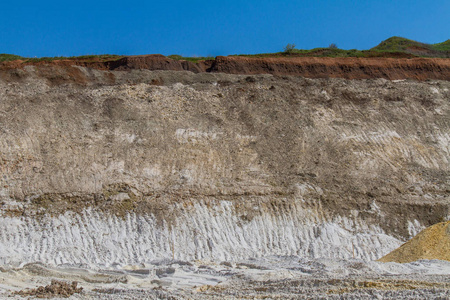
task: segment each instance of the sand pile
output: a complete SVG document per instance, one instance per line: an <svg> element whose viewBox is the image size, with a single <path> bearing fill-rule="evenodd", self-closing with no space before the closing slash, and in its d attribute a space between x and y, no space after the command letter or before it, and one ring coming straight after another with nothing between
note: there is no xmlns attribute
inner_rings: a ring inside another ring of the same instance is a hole
<svg viewBox="0 0 450 300"><path fill-rule="evenodd" d="M430 226L422 231L412 239L387 255L378 260L382 262L391 262L406 263L415 261L421 259L437 259L450 261L450 221L443 222Z"/></svg>

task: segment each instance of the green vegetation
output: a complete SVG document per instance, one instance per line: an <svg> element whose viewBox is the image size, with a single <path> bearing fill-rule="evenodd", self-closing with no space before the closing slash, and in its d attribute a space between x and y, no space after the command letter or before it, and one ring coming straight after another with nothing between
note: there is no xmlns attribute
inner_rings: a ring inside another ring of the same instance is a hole
<svg viewBox="0 0 450 300"><path fill-rule="evenodd" d="M311 57L373 57L382 56L378 53L373 53L372 51L351 49L349 50L334 48L327 47L329 48L317 48L308 50L298 49L291 49L288 51L284 50L283 52L273 53L252 54L248 55L234 55L234 56L257 57Z"/></svg>
<svg viewBox="0 0 450 300"><path fill-rule="evenodd" d="M62 57L49 57L31 58L21 58L26 62L43 62L41 61L47 62L59 60L64 60L69 59L68 57L64 57L60 56Z"/></svg>
<svg viewBox="0 0 450 300"><path fill-rule="evenodd" d="M370 50L361 50L351 49L349 50L339 49L335 43L330 44L328 48L316 48L308 50L298 49L295 48L295 44L288 44L283 48L284 52L272 53L268 53L249 55L238 55L236 56L257 57L393 57L397 58L428 57L450 57L450 40L436 44L426 44L400 37L391 37Z"/></svg>
<svg viewBox="0 0 450 300"><path fill-rule="evenodd" d="M298 50L295 47L297 46L294 44L290 44L288 43L284 48L284 53L289 54L295 52L295 50Z"/></svg>
<svg viewBox="0 0 450 300"><path fill-rule="evenodd" d="M330 49L337 49L338 48L336 44L335 43L331 43L329 46Z"/></svg>
<svg viewBox="0 0 450 300"><path fill-rule="evenodd" d="M428 44L419 42L401 37L394 36L382 42L370 50L381 52L403 52L412 54L417 56L430 57L450 57L450 40L441 43L433 44Z"/></svg>
<svg viewBox="0 0 450 300"><path fill-rule="evenodd" d="M48 57L32 58L22 57L17 55L7 54L0 54L0 62L19 60L23 60L25 62L49 62L59 60L80 60L88 62L101 61L108 61L117 60L125 56L107 54L103 55L89 55L69 57L62 57L64 56L56 57Z"/></svg>
<svg viewBox="0 0 450 300"><path fill-rule="evenodd" d="M100 62L117 60L124 57L125 56L115 55L105 54L103 55L86 55L82 56L66 57L60 56L62 57L52 57L30 58L25 58L26 63L27 62L39 62L44 61L48 62L58 60L76 60L88 62L94 62L98 61Z"/></svg>
<svg viewBox="0 0 450 300"><path fill-rule="evenodd" d="M208 60L214 60L215 58L211 56L203 57L184 57L180 55L175 55L175 54L173 55L169 55L168 58L175 60L184 60L196 63L196 62Z"/></svg>
<svg viewBox="0 0 450 300"><path fill-rule="evenodd" d="M446 41L441 43L433 44L432 46L435 50L442 51L450 51L450 39Z"/></svg>
<svg viewBox="0 0 450 300"><path fill-rule="evenodd" d="M105 54L103 55L88 55L73 57L70 58L73 59L80 59L84 60L88 59L92 59L99 60L97 59L106 60L114 60L119 59L125 57L121 55L117 55Z"/></svg>
<svg viewBox="0 0 450 300"><path fill-rule="evenodd" d="M7 61L12 61L20 59L24 59L21 57L16 55L8 54L0 54L0 62Z"/></svg>
<svg viewBox="0 0 450 300"><path fill-rule="evenodd" d="M422 43L421 43L411 40L404 38L395 36L381 42L380 44L370 50L379 51L405 51L407 48L412 47L423 47L427 45Z"/></svg>
<svg viewBox="0 0 450 300"><path fill-rule="evenodd" d="M317 48L309 50L297 50L293 53L299 54L300 56L321 57L367 57L366 51L362 51L354 49L348 50L341 49L337 48L329 47L327 48Z"/></svg>

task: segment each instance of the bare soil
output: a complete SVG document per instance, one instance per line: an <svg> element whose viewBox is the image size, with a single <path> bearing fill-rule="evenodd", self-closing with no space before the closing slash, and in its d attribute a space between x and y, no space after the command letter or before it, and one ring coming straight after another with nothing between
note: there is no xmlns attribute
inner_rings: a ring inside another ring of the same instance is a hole
<svg viewBox="0 0 450 300"><path fill-rule="evenodd" d="M43 66L47 65L67 67L79 66L102 70L134 70L138 69L155 70L190 71L196 73L206 72L236 74L264 74L301 76L311 78L335 78L358 79L383 78L392 80L403 79L425 80L429 79L450 80L450 59L440 58L406 58L404 54L396 58L378 57L360 58L298 57L293 56L285 57L265 57L261 58L255 57L230 56L226 57L222 56L217 57L213 60L200 61L196 63L182 60L174 60L162 55L127 56L122 58L113 60L93 59L73 59L35 62L14 61L0 63L0 70L8 70L16 68L22 68L27 65ZM412 49L416 52L421 49Z"/></svg>

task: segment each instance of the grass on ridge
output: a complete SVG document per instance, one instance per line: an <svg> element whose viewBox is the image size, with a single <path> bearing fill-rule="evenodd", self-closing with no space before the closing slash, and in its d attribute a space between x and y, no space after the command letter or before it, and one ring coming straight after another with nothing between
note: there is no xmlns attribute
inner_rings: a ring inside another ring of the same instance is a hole
<svg viewBox="0 0 450 300"><path fill-rule="evenodd" d="M442 51L450 51L450 39L446 41L441 43L433 44L432 46L435 50Z"/></svg>
<svg viewBox="0 0 450 300"><path fill-rule="evenodd" d="M391 57L400 58L423 57L433 57L450 58L450 39L441 43L429 44L419 42L401 37L394 36L381 42L379 45L368 50L360 50L354 49L346 50L337 48L335 44L331 44L329 48L316 48L308 50L296 49L294 44L288 44L283 52L271 53L249 54L237 54L229 56L260 57L260 58L269 57L330 57L334 58L339 57ZM118 60L126 56L105 54L103 55L88 55L69 57L52 57L30 58L9 54L0 54L0 62L17 60L19 59L25 62L49 62L59 60L74 60L88 62L101 62ZM195 63L207 60L214 60L215 58L211 56L203 57L185 57L173 54L166 57L175 60L183 60Z"/></svg>
<svg viewBox="0 0 450 300"><path fill-rule="evenodd" d="M200 61L210 60L214 60L216 58L211 56L203 57L184 57L180 55L173 54L168 56L167 57L174 60L184 60L196 63Z"/></svg>
<svg viewBox="0 0 450 300"><path fill-rule="evenodd" d="M0 54L0 62L7 61L12 61L16 60L23 59L23 57L17 55L9 54Z"/></svg>
<svg viewBox="0 0 450 300"><path fill-rule="evenodd" d="M440 43L432 44L428 44L419 42L401 37L395 36L381 42L380 44L370 50L381 52L381 51L390 52L394 51L401 52L409 53L413 54L417 56L430 57L450 57L450 40Z"/></svg>
<svg viewBox="0 0 450 300"><path fill-rule="evenodd" d="M354 49L346 50L335 47L321 48L316 48L308 50L296 49L294 44L289 44L285 48L285 52L242 55L234 55L234 56L257 57L393 57L397 58L420 57L450 57L450 40L441 43L433 44L427 44L400 37L393 37L381 42L379 45L368 50L360 50Z"/></svg>
<svg viewBox="0 0 450 300"><path fill-rule="evenodd" d="M335 48L317 48L309 50L297 49L292 49L288 52L269 53L255 54L236 54L231 56L259 57L263 58L264 57L291 57L289 56L298 57L367 57L367 51L355 50L357 49L346 50Z"/></svg>
<svg viewBox="0 0 450 300"><path fill-rule="evenodd" d="M88 55L68 57L61 56L57 57L49 57L31 58L10 54L0 54L0 62L19 60L23 60L25 62L48 62L60 60L79 60L89 62L101 61L100 62L116 60L121 58L125 56L119 55L113 55L109 54L99 55Z"/></svg>

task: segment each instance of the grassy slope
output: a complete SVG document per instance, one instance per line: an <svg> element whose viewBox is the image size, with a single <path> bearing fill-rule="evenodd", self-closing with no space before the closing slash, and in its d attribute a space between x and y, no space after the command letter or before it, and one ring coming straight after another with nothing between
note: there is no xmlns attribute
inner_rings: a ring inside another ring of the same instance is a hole
<svg viewBox="0 0 450 300"><path fill-rule="evenodd" d="M8 54L0 54L0 62L5 61L12 61L20 59L24 59L21 57L16 55Z"/></svg>
<svg viewBox="0 0 450 300"><path fill-rule="evenodd" d="M434 44L432 45L435 50L444 51L450 51L450 39L446 41L441 43Z"/></svg>
<svg viewBox="0 0 450 300"><path fill-rule="evenodd" d="M426 45L427 44L420 43L415 41L400 37L395 37L395 36L383 41L378 45L376 47L372 48L372 50L379 51L404 51L409 47L413 46L420 47L425 47Z"/></svg>
<svg viewBox="0 0 450 300"><path fill-rule="evenodd" d="M375 47L371 49L372 51L397 52L402 52L411 53L419 56L440 57L450 57L450 40L441 43L431 44L427 44L404 38L400 37L392 37L380 43L380 44Z"/></svg>

